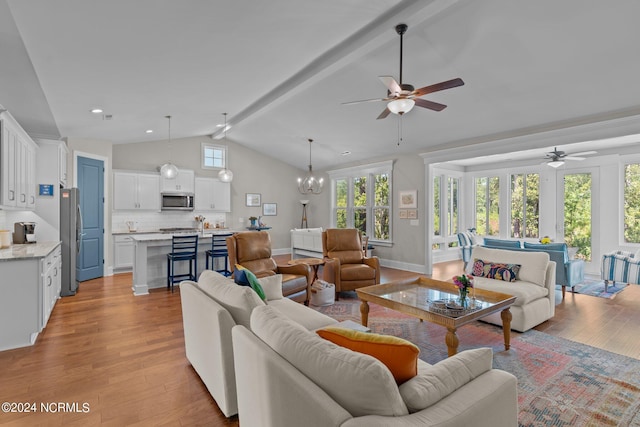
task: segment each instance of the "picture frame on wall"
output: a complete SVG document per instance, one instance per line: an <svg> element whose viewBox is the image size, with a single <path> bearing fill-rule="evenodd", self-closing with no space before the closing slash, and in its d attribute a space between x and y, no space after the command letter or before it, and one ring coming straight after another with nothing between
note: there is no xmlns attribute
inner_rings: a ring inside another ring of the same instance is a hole
<svg viewBox="0 0 640 427"><path fill-rule="evenodd" d="M399 192L399 209L417 209L417 190L406 190Z"/></svg>
<svg viewBox="0 0 640 427"><path fill-rule="evenodd" d="M261 194L259 193L246 193L246 206L251 207L260 207L261 205Z"/></svg>
<svg viewBox="0 0 640 427"><path fill-rule="evenodd" d="M417 219L417 209L409 209L407 212L407 218L410 219Z"/></svg>
<svg viewBox="0 0 640 427"><path fill-rule="evenodd" d="M407 219L407 217L408 213L406 209L400 209L399 212L399 218L402 219Z"/></svg>
<svg viewBox="0 0 640 427"><path fill-rule="evenodd" d="M265 203L262 205L263 211L262 215L265 216L276 216L277 214L277 204L275 203Z"/></svg>

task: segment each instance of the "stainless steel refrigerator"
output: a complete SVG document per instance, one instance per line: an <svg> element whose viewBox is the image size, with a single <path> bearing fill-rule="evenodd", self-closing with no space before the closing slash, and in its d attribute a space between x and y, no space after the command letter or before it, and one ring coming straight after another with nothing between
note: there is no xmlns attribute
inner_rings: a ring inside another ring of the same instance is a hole
<svg viewBox="0 0 640 427"><path fill-rule="evenodd" d="M77 266L77 258L80 252L82 231L83 227L80 206L80 196L78 188L60 189L60 235L62 254L62 279L61 296L68 296L75 295L78 288L77 274L76 270Z"/></svg>

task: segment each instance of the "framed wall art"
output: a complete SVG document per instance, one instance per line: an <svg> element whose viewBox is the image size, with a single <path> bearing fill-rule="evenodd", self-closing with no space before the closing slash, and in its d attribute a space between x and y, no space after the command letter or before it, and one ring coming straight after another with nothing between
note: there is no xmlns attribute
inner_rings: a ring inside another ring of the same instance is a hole
<svg viewBox="0 0 640 427"><path fill-rule="evenodd" d="M417 219L417 209L408 209L407 214L407 218L410 219Z"/></svg>
<svg viewBox="0 0 640 427"><path fill-rule="evenodd" d="M262 215L265 216L276 216L277 214L277 204L275 203L265 203L262 205L263 211Z"/></svg>
<svg viewBox="0 0 640 427"><path fill-rule="evenodd" d="M407 214L408 216L407 209L400 209L399 212L399 218L402 219L407 219Z"/></svg>
<svg viewBox="0 0 640 427"><path fill-rule="evenodd" d="M257 193L246 193L246 206L251 207L260 207L261 205L261 194Z"/></svg>
<svg viewBox="0 0 640 427"><path fill-rule="evenodd" d="M413 209L417 208L417 190L408 190L404 191L399 191L399 209Z"/></svg>

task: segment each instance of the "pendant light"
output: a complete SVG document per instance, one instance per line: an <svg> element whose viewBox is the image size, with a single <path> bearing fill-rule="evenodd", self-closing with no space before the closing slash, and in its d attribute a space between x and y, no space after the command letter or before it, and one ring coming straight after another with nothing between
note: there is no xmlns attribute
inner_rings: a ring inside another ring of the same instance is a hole
<svg viewBox="0 0 640 427"><path fill-rule="evenodd" d="M311 144L313 141L313 139L308 139L309 145L309 159L308 172L305 178L298 178L298 189L300 193L305 194L319 194L322 192L323 184L323 178L316 178L313 174L312 168L311 153Z"/></svg>
<svg viewBox="0 0 640 427"><path fill-rule="evenodd" d="M218 176L219 180L226 183L233 181L233 172L227 168L228 162L228 153L225 159L225 168L219 171ZM223 113L224 117L224 139L226 144L227 121L227 112ZM227 148L227 154L228 152L228 146Z"/></svg>
<svg viewBox="0 0 640 427"><path fill-rule="evenodd" d="M167 179L175 179L178 174L178 168L170 161L161 166L160 170L161 176ZM164 117L168 119L168 132L169 158L171 153L171 116L169 115Z"/></svg>

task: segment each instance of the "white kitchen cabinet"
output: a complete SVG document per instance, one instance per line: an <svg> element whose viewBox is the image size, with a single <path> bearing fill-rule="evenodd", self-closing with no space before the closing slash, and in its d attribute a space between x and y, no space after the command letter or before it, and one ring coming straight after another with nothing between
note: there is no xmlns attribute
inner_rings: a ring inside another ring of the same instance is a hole
<svg viewBox="0 0 640 427"><path fill-rule="evenodd" d="M26 209L34 210L36 201L36 165L37 146L33 141L7 111L0 114L0 203L2 207Z"/></svg>
<svg viewBox="0 0 640 427"><path fill-rule="evenodd" d="M226 183L214 178L209 178L199 177L195 179L195 211L230 212L230 183Z"/></svg>
<svg viewBox="0 0 640 427"><path fill-rule="evenodd" d="M0 351L27 346L34 344L39 334L45 327L57 300L60 294L61 282L60 272L61 264L61 248L59 242L45 242L25 245L13 245L11 254L14 258L3 259L0 263L0 325Z"/></svg>
<svg viewBox="0 0 640 427"><path fill-rule="evenodd" d="M67 185L67 160L68 150L64 142L60 142L58 146L58 158L59 184L66 189Z"/></svg>
<svg viewBox="0 0 640 427"><path fill-rule="evenodd" d="M145 210L160 211L160 178L158 174L114 171L113 176L114 189L113 192L113 210Z"/></svg>
<svg viewBox="0 0 640 427"><path fill-rule="evenodd" d="M134 250L134 243L130 236L124 235L114 235L114 270L131 270L133 266Z"/></svg>
<svg viewBox="0 0 640 427"><path fill-rule="evenodd" d="M194 193L195 189L195 182L194 184L195 173L193 170L179 169L177 177L173 179L170 179L162 177L161 180L161 192L177 192Z"/></svg>
<svg viewBox="0 0 640 427"><path fill-rule="evenodd" d="M42 277L43 300L42 307L41 328L43 329L46 325L56 303L60 297L61 285L61 248L59 247L46 257L42 265L43 272Z"/></svg>

